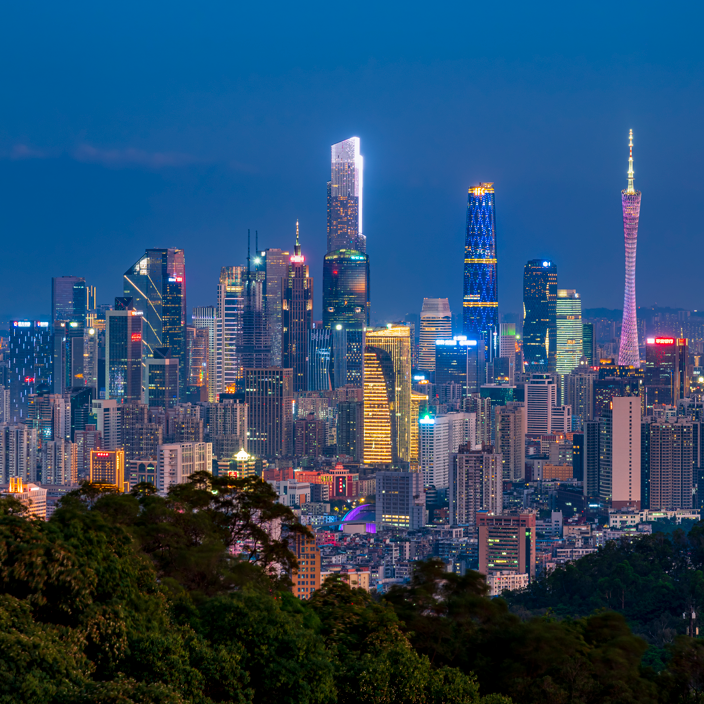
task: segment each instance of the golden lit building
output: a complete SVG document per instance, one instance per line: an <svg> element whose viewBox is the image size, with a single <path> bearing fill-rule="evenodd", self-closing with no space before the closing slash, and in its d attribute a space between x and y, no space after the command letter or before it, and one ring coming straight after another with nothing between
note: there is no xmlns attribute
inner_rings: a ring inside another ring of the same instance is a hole
<svg viewBox="0 0 704 704"><path fill-rule="evenodd" d="M293 594L299 598L306 599L311 597L315 590L320 588L321 582L321 560L320 551L316 546L315 538L296 534L290 549L296 556L298 563L298 569L293 571L291 577Z"/></svg>
<svg viewBox="0 0 704 704"><path fill-rule="evenodd" d="M121 492L129 490L129 486L125 482L125 456L123 448L115 450L91 450L90 455L90 472L89 479L91 483L106 486L111 486L116 488Z"/></svg>
<svg viewBox="0 0 704 704"><path fill-rule="evenodd" d="M239 452L230 459L225 461L229 469L221 470L221 474L225 474L239 478L243 478L255 475L256 460L254 456L249 454L242 448Z"/></svg>
<svg viewBox="0 0 704 704"><path fill-rule="evenodd" d="M5 492L22 503L28 508L29 515L34 518L46 519L47 509L47 490L39 485L32 483L24 483L21 477L10 477L9 488Z"/></svg>
<svg viewBox="0 0 704 704"><path fill-rule="evenodd" d="M420 410L427 405L428 396L411 390L411 412L412 420L411 424L410 449L410 455L409 459L412 465L411 469L417 469L419 462L419 422Z"/></svg>
<svg viewBox="0 0 704 704"><path fill-rule="evenodd" d="M376 330L366 330L366 350L383 350L389 355L392 364L393 378L393 409L392 413L397 457L391 461L409 462L411 457L411 432L412 420L411 397L411 345L410 328L405 325L390 325ZM366 438L364 463L368 463L366 456ZM367 417L365 411L365 430L367 426ZM365 349L365 364L367 359Z"/></svg>
<svg viewBox="0 0 704 704"><path fill-rule="evenodd" d="M395 397L393 365L390 355L384 350L366 345L364 356L363 417L364 439L363 464L395 464L397 460L395 424Z"/></svg>

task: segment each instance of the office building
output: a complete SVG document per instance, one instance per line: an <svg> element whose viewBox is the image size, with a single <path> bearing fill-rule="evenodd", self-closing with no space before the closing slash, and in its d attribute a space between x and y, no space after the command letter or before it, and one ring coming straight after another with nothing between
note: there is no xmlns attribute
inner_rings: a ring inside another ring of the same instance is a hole
<svg viewBox="0 0 704 704"><path fill-rule="evenodd" d="M84 278L73 276L52 277L52 325L59 321L79 323L81 328L85 327L89 308L89 295L87 286Z"/></svg>
<svg viewBox="0 0 704 704"><path fill-rule="evenodd" d="M425 525L425 494L423 486L423 478L421 472L387 471L378 471L376 475L376 490L375 519L377 531L395 528L407 530L417 530Z"/></svg>
<svg viewBox="0 0 704 704"><path fill-rule="evenodd" d="M321 585L321 561L320 550L316 546L315 538L294 533L291 540L291 550L296 558L298 566L291 572L291 589L294 596L301 599L308 599Z"/></svg>
<svg viewBox="0 0 704 704"><path fill-rule="evenodd" d="M288 274L290 252L274 248L270 248L258 253L263 261L263 268L265 272L265 298L267 319L270 336L271 354L271 365L277 367L283 365L283 294Z"/></svg>
<svg viewBox="0 0 704 704"><path fill-rule="evenodd" d="M599 421L586 421L583 428L583 439L581 443L581 450L578 455L574 448L574 439L573 443L573 465L576 477L580 471L574 463L581 461L581 470L583 485L583 492L586 497L598 499L600 489L600 450L601 430Z"/></svg>
<svg viewBox="0 0 704 704"><path fill-rule="evenodd" d="M464 336L456 336L451 339L437 339L435 347L435 381L437 387L452 383L461 385L463 396L480 391L477 377L477 340L469 340Z"/></svg>
<svg viewBox="0 0 704 704"><path fill-rule="evenodd" d="M536 563L536 516L532 513L497 515L487 514L479 514L478 520L479 530L479 572L486 575L498 572L510 572L522 574L529 574L532 579L535 575Z"/></svg>
<svg viewBox="0 0 704 704"><path fill-rule="evenodd" d="M62 439L70 439L71 431L71 425L70 404L65 397L56 394L40 393L29 398L27 414L27 424L37 430L38 436L40 442Z"/></svg>
<svg viewBox="0 0 704 704"><path fill-rule="evenodd" d="M556 331L557 335L556 352L556 372L561 375L568 374L578 367L583 354L583 339L582 304L579 295L575 290L567 289L558 289L556 304Z"/></svg>
<svg viewBox="0 0 704 704"><path fill-rule="evenodd" d="M101 450L91 450L90 457L90 465L89 480L91 483L107 487L112 487L116 489L120 492L124 492L126 488L125 483L125 461L124 450L120 449L110 450Z"/></svg>
<svg viewBox="0 0 704 704"><path fill-rule="evenodd" d="M493 183L480 183L479 186L470 188L468 192L468 203L466 224L463 309L463 332L470 339L480 339L490 346L493 336L499 331L497 256L495 216L495 197Z"/></svg>
<svg viewBox="0 0 704 704"><path fill-rule="evenodd" d="M245 402L248 408L248 450L257 457L266 458L289 455L292 451L293 406L292 369L270 368L266 369L245 369Z"/></svg>
<svg viewBox="0 0 704 704"><path fill-rule="evenodd" d="M259 257L255 257L254 269L251 268L251 261L248 247L248 265L244 275L244 301L242 323L241 354L243 369L263 369L271 367L271 337L267 318L265 289L266 285L266 277L265 262Z"/></svg>
<svg viewBox="0 0 704 704"><path fill-rule="evenodd" d="M552 433L553 421L553 414L557 406L557 386L553 375L544 373L533 373L525 386L526 420L526 432L530 435L546 435Z"/></svg>
<svg viewBox="0 0 704 704"><path fill-rule="evenodd" d="M75 485L78 480L78 446L68 440L60 439L42 443L41 452L41 484L58 485Z"/></svg>
<svg viewBox="0 0 704 704"><path fill-rule="evenodd" d="M187 442L183 443L164 444L158 447L156 482L157 489L162 492L166 492L174 485L185 483L190 476L197 472L212 472L212 444L204 442Z"/></svg>
<svg viewBox="0 0 704 704"><path fill-rule="evenodd" d="M332 389L332 365L333 339L331 330L324 328L318 328L309 330L308 353L308 370L307 374L308 384L308 391L328 391Z"/></svg>
<svg viewBox="0 0 704 704"><path fill-rule="evenodd" d="M10 394L10 415L13 423L26 421L29 398L43 388L49 391L53 389L54 358L53 349L52 332L47 322L39 321L16 321L11 321L8 347L9 367L8 371Z"/></svg>
<svg viewBox="0 0 704 704"><path fill-rule="evenodd" d="M77 430L74 435L74 453L76 457L76 473L78 481L88 480L90 471L90 451L102 449L102 437L94 424L86 426L85 430Z"/></svg>
<svg viewBox="0 0 704 704"><path fill-rule="evenodd" d="M409 462L411 453L410 446L412 416L411 411L411 371L410 330L407 326L390 324L377 330L368 330L366 334L364 391L365 395L365 456L364 463L368 462L367 448L375 441L367 442L367 428L371 433L372 415L367 414L367 391L372 392L371 385L367 383L367 359L375 369L375 384L379 382L382 363L386 358L377 351L382 350L388 354L392 366L393 384L389 384L388 379L384 379L386 393L394 394L387 398L387 412L391 414L397 457L399 462ZM384 375L389 366L384 362ZM378 361L374 362L371 355L376 355ZM373 390L375 396L378 390Z"/></svg>
<svg viewBox="0 0 704 704"><path fill-rule="evenodd" d="M216 400L218 375L217 372L217 344L218 320L216 308L214 306L194 307L192 317L193 325L197 331L205 330L207 337L207 400L212 403Z"/></svg>
<svg viewBox="0 0 704 704"><path fill-rule="evenodd" d="M601 500L613 508L632 507L639 511L641 498L641 422L640 399L636 397L614 397L611 401L610 408L605 410L600 422L600 449L599 490Z"/></svg>
<svg viewBox="0 0 704 704"><path fill-rule="evenodd" d="M594 395L594 385L597 378L597 371L590 366L580 364L577 368L562 378L562 387L564 403L571 406L573 415L578 417L581 425L593 419Z"/></svg>
<svg viewBox="0 0 704 704"><path fill-rule="evenodd" d="M593 387L594 399L593 419L599 419L609 407L610 402L614 397L635 396L641 397L645 392L643 385L643 370L632 367L619 369L624 373L617 376L609 376L601 377L601 368L599 372L600 378L594 381ZM607 373L613 373L610 368ZM641 399L642 406L645 399Z"/></svg>
<svg viewBox="0 0 704 704"><path fill-rule="evenodd" d="M362 388L362 378L365 330L369 326L370 304L370 277L368 256L360 251L352 249L343 249L338 251L329 252L324 258L323 271L323 328L331 330L333 338L333 384L335 388L349 384Z"/></svg>
<svg viewBox="0 0 704 704"><path fill-rule="evenodd" d="M449 485L449 469L451 454L458 452L459 447L469 443L473 445L476 435L476 418L474 414L466 413L452 413L435 417L428 415L424 416L417 421L419 428L419 466L422 473L425 487L433 486L437 489L446 489Z"/></svg>
<svg viewBox="0 0 704 704"><path fill-rule="evenodd" d="M637 238L641 199L641 192L634 189L633 154L633 133L631 129L629 136L629 164L627 189L622 191L622 203L626 259L625 264L625 283L623 316L619 352L619 365L626 365L640 368L639 346L637 325L636 288L635 274Z"/></svg>
<svg viewBox="0 0 704 704"><path fill-rule="evenodd" d="M355 250L362 253L366 252L366 238L363 233L363 158L360 153L360 138L352 137L331 146L331 179L327 185L327 253L342 250Z"/></svg>
<svg viewBox="0 0 704 704"><path fill-rule="evenodd" d="M313 280L309 273L309 268L305 263L305 258L302 254L299 238L299 226L297 221L296 226L296 241L293 254L290 258L283 303L283 367L293 369L293 391L298 392L308 390L308 353L309 335L313 325Z"/></svg>
<svg viewBox="0 0 704 704"><path fill-rule="evenodd" d="M105 386L106 398L115 400L119 403L142 400L142 365L143 356L150 356L143 352L143 337L145 326L142 311L136 309L132 298L115 298L115 309L106 312L105 357Z"/></svg>
<svg viewBox="0 0 704 704"><path fill-rule="evenodd" d="M525 372L556 372L557 334L557 317L556 313L557 295L557 266L550 261L538 259L528 261L524 269L524 290L523 294L524 310L523 333L523 355Z"/></svg>
<svg viewBox="0 0 704 704"><path fill-rule="evenodd" d="M208 385L210 374L209 333L208 329L199 329L193 326L187 326L188 357L190 366L188 372L188 397L191 402L208 402Z"/></svg>
<svg viewBox="0 0 704 704"><path fill-rule="evenodd" d="M186 332L187 320L185 254L182 249L168 248L170 249L147 249L142 257L125 272L123 284L124 296L132 298L134 310L141 312L144 320L142 353L144 360L152 356L155 349L169 347L174 358L178 359L180 368L186 371L189 367L187 355ZM186 375L184 372L180 381L180 399L185 400Z"/></svg>
<svg viewBox="0 0 704 704"><path fill-rule="evenodd" d="M511 323L500 323L499 348L499 360L494 360L495 365L499 361L503 362L505 360L505 365L507 372L506 377L506 384L515 385L516 359L516 343L517 339L516 335L515 324Z"/></svg>
<svg viewBox="0 0 704 704"><path fill-rule="evenodd" d="M478 515L482 510L500 514L503 508L502 456L491 447L473 450L469 444L460 448L458 452L451 455L448 497L450 525L465 525L471 530L476 528Z"/></svg>
<svg viewBox="0 0 704 704"><path fill-rule="evenodd" d="M583 355L586 359L589 366L595 366L598 361L595 332L593 323L582 323Z"/></svg>
<svg viewBox="0 0 704 704"><path fill-rule="evenodd" d="M362 460L364 445L363 423L364 419L364 403L359 401L342 401L338 403L337 418L337 454L352 457L357 463Z"/></svg>
<svg viewBox="0 0 704 704"><path fill-rule="evenodd" d="M646 345L645 374L644 382L646 395L646 407L651 410L654 405L669 405L676 406L679 400L689 393L689 382L687 370L688 356L686 339L667 337L647 338Z"/></svg>
<svg viewBox="0 0 704 704"><path fill-rule="evenodd" d="M658 510L666 510L689 509L693 507L693 427L691 423L682 422L672 423L650 423L650 456L649 488L650 508Z"/></svg>
<svg viewBox="0 0 704 704"><path fill-rule="evenodd" d="M217 290L216 351L216 373L217 377L216 390L217 394L229 391L241 390L244 379L244 370L242 357L245 289L246 271L244 267L227 266L222 268Z"/></svg>
<svg viewBox="0 0 704 704"><path fill-rule="evenodd" d="M419 348L418 353L418 369L434 373L436 366L436 360L435 356L436 342L441 339L446 340L452 339L452 317L448 299L432 298L424 298L422 310L420 314Z"/></svg>
<svg viewBox="0 0 704 704"><path fill-rule="evenodd" d="M398 461L398 442L396 404L395 377L392 357L386 350L368 345L365 349L364 360L363 415L363 435L364 441L363 460L364 464L385 465L396 465Z"/></svg>
<svg viewBox="0 0 704 704"><path fill-rule="evenodd" d="M170 348L154 348L152 357L146 359L146 365L144 391L142 402L150 408L172 408L178 404L179 400L180 376L179 359L170 357Z"/></svg>
<svg viewBox="0 0 704 704"><path fill-rule="evenodd" d="M504 481L519 482L525 479L525 441L527 421L526 409L523 404L515 403L494 407L495 421L495 437L496 447L502 458L502 477Z"/></svg>

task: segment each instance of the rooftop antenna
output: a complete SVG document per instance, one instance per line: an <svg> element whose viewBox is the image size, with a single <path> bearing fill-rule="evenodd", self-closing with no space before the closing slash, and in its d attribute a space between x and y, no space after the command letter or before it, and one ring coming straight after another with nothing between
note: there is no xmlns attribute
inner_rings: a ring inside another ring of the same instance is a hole
<svg viewBox="0 0 704 704"><path fill-rule="evenodd" d="M259 250L258 241L258 230L255 230L255 252L258 257Z"/></svg>
<svg viewBox="0 0 704 704"><path fill-rule="evenodd" d="M251 270L250 267L250 241L251 243L250 229L248 229L248 245L247 266L247 270L249 274Z"/></svg>
<svg viewBox="0 0 704 704"><path fill-rule="evenodd" d="M299 222L297 219L296 224L296 240L295 247L294 251L296 256L300 256L301 250L299 239Z"/></svg>
<svg viewBox="0 0 704 704"><path fill-rule="evenodd" d="M633 131L632 128L629 132L629 159L628 182L628 186L626 192L628 194L635 194L634 183L633 156Z"/></svg>

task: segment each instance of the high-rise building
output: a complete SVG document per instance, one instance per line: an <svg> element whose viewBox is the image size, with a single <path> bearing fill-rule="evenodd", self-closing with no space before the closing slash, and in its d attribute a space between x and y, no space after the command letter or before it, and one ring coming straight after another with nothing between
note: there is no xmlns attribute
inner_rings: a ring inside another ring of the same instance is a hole
<svg viewBox="0 0 704 704"><path fill-rule="evenodd" d="M524 405L519 403L510 403L503 406L498 406L494 409L495 417L495 424L496 448L501 453L502 461L502 478L507 481L518 482L523 480L525 476L525 446L526 424L526 409Z"/></svg>
<svg viewBox="0 0 704 704"><path fill-rule="evenodd" d="M480 514L478 518L479 532L479 571L486 575L497 572L511 572L535 576L536 562L536 516L532 513L504 515Z"/></svg>
<svg viewBox="0 0 704 704"><path fill-rule="evenodd" d="M579 295L575 290L565 289L558 289L556 305L556 330L557 334L556 355L556 372L561 375L566 375L578 367L583 353L582 303Z"/></svg>
<svg viewBox="0 0 704 704"><path fill-rule="evenodd" d="M641 497L641 418L640 399L636 397L613 397L609 408L604 411L600 421L600 450L599 489L601 501L615 508L633 507L639 510Z"/></svg>
<svg viewBox="0 0 704 704"><path fill-rule="evenodd" d="M293 369L293 391L298 392L308 390L308 353L309 335L313 325L313 280L309 273L309 268L305 263L305 258L302 254L299 239L299 226L297 221L296 226L296 239L294 254L290 257L283 304L283 367Z"/></svg>
<svg viewBox="0 0 704 704"><path fill-rule="evenodd" d="M143 319L142 311L136 310L132 298L115 298L115 310L107 311L106 316L105 367L105 382L106 398L123 403L130 401L141 401L143 377L142 369L143 359L143 331L150 325Z"/></svg>
<svg viewBox="0 0 704 704"><path fill-rule="evenodd" d="M187 329L189 369L188 385L189 393L195 402L208 402L208 387L210 375L209 330L188 325Z"/></svg>
<svg viewBox="0 0 704 704"><path fill-rule="evenodd" d="M26 482L36 480L37 454L37 431L24 424L2 423L0 427L0 483L6 484L13 478L20 478Z"/></svg>
<svg viewBox="0 0 704 704"><path fill-rule="evenodd" d="M553 375L544 373L533 373L525 386L526 420L526 432L530 435L546 435L552 433L553 421L553 414L557 406L557 386Z"/></svg>
<svg viewBox="0 0 704 704"><path fill-rule="evenodd" d="M510 386L515 384L516 361L516 335L515 324L511 323L500 323L499 350L499 357L500 361L507 360L505 364L508 372L507 377L507 382ZM494 360L495 365L498 360Z"/></svg>
<svg viewBox="0 0 704 704"><path fill-rule="evenodd" d="M580 364L577 368L562 378L562 390L564 403L572 407L573 415L578 416L580 424L593 419L594 387L597 377L597 372L593 367Z"/></svg>
<svg viewBox="0 0 704 704"><path fill-rule="evenodd" d="M640 367L640 362L637 321L635 267L636 269L636 250L641 198L641 192L634 189L633 154L633 130L629 132L629 164L627 189L622 191L622 203L626 259L625 268L625 283L623 317L619 351L619 364Z"/></svg>
<svg viewBox="0 0 704 704"><path fill-rule="evenodd" d="M368 330L366 334L365 369L366 375L367 352L380 349L388 353L392 362L393 374L393 385L392 389L387 386L387 392L393 390L390 409L395 432L395 440L398 462L410 462L410 446L412 415L411 410L411 367L410 330L407 326L390 324L377 330ZM365 375L365 464L367 460L367 448L369 444L366 438L367 429L371 420L367 413L366 403L367 381Z"/></svg>
<svg viewBox="0 0 704 704"><path fill-rule="evenodd" d="M338 403L337 422L337 454L351 457L358 462L362 460L364 446L363 417L364 406L362 401L342 401Z"/></svg>
<svg viewBox="0 0 704 704"><path fill-rule="evenodd" d="M179 359L171 358L169 348L154 348L152 357L146 359L146 366L144 390L142 402L149 407L172 408L178 404L179 398L180 379Z"/></svg>
<svg viewBox="0 0 704 704"><path fill-rule="evenodd" d="M651 409L655 404L666 405L677 405L683 390L689 395L689 381L687 377L687 367L688 359L686 339L669 337L647 338L646 345L645 376L644 381L646 396L646 406Z"/></svg>
<svg viewBox="0 0 704 704"><path fill-rule="evenodd" d="M156 485L159 490L165 492L175 485L185 483L189 476L197 472L212 472L212 443L200 442L186 442L184 443L162 444L158 449L156 480Z"/></svg>
<svg viewBox="0 0 704 704"><path fill-rule="evenodd" d="M366 238L363 233L363 158L360 153L360 138L352 137L331 146L331 179L327 185L327 252L329 253L344 249L352 249L362 253L366 252Z"/></svg>
<svg viewBox="0 0 704 704"><path fill-rule="evenodd" d="M472 450L469 445L459 448L459 452L452 454L450 460L450 469L448 499L449 503L449 525L465 525L472 529L476 528L478 514L482 511L501 513L503 506L502 456L490 446L482 449Z"/></svg>
<svg viewBox="0 0 704 704"><path fill-rule="evenodd" d="M10 392L10 413L12 423L23 422L27 417L28 401L30 396L36 394L38 389L43 388L49 391L53 389L54 359L51 329L46 321L12 321L10 327L9 350L9 368L8 372Z"/></svg>
<svg viewBox="0 0 704 704"><path fill-rule="evenodd" d="M417 421L419 428L419 466L423 476L425 486L433 486L437 489L446 489L449 485L449 466L452 453L458 452L459 447L468 444L473 444L476 436L476 418L474 414L461 412L432 417L428 414Z"/></svg>
<svg viewBox="0 0 704 704"><path fill-rule="evenodd" d="M114 450L93 450L90 454L90 468L89 481L94 484L116 488L122 493L125 489L125 458L123 449L116 449Z"/></svg>
<svg viewBox="0 0 704 704"><path fill-rule="evenodd" d="M70 440L71 430L71 412L70 401L63 396L56 394L41 393L30 397L28 402L27 419L27 424L36 429L40 442L63 439Z"/></svg>
<svg viewBox="0 0 704 704"><path fill-rule="evenodd" d="M480 183L479 186L470 188L468 192L464 269L463 326L464 334L471 339L480 339L490 346L494 334L498 334L499 319L498 314L498 287L495 212L495 199L493 183Z"/></svg>
<svg viewBox="0 0 704 704"><path fill-rule="evenodd" d="M90 464L90 451L101 449L102 443L102 436L94 424L88 426L83 430L78 430L74 435L74 441L76 460L76 472L78 480L87 480L89 476Z"/></svg>
<svg viewBox="0 0 704 704"><path fill-rule="evenodd" d="M233 456L240 450L247 450L248 446L247 432L248 428L247 415L247 404L234 399L221 399L219 403L214 403L206 405L206 415L208 431L208 439L213 443L213 455L219 459L229 458Z"/></svg>
<svg viewBox="0 0 704 704"><path fill-rule="evenodd" d="M52 277L52 325L59 321L79 323L81 327L85 327L89 308L89 291L84 278L73 276Z"/></svg>
<svg viewBox="0 0 704 704"><path fill-rule="evenodd" d="M418 472L392 471L381 471L376 473L376 514L375 519L377 531L384 529L395 528L409 530L417 530L425 525L425 495L422 474Z"/></svg>
<svg viewBox="0 0 704 704"><path fill-rule="evenodd" d="M448 299L440 299L424 298L422 310L420 316L419 348L418 359L418 368L425 371L434 372L436 367L436 342L441 339L445 340L452 339L452 317Z"/></svg>
<svg viewBox="0 0 704 704"><path fill-rule="evenodd" d="M259 257L254 257L254 269L251 268L251 261L248 247L248 264L244 276L244 300L242 326L241 354L243 367L247 369L263 369L271 366L271 337L268 325L265 290L266 286L266 275L265 262Z"/></svg>
<svg viewBox="0 0 704 704"><path fill-rule="evenodd" d="M266 368L264 369L245 369L245 401L248 407L248 450L257 457L266 458L289 455L292 450L293 408L292 369Z"/></svg>
<svg viewBox="0 0 704 704"><path fill-rule="evenodd" d="M77 468L78 448L75 444L62 439L43 442L41 449L42 484L65 485L76 484L78 480Z"/></svg>
<svg viewBox="0 0 704 704"><path fill-rule="evenodd" d="M102 448L108 450L114 450L123 446L122 418L122 406L115 400L109 400L99 399L92 402L92 411L96 418L96 428L100 432L102 440Z"/></svg>
<svg viewBox="0 0 704 704"><path fill-rule="evenodd" d="M242 355L246 271L244 267L236 266L222 267L218 285L216 329L216 394L242 389L244 377L244 369Z"/></svg>
<svg viewBox="0 0 704 704"><path fill-rule="evenodd" d="M170 249L147 249L142 257L125 272L123 285L125 298L131 297L135 311L141 311L144 318L142 355L145 360L153 355L154 348L170 347L172 357L178 359L182 370L188 370L186 335L187 316L186 293L185 257L183 249L168 248ZM180 394L185 401L186 374L182 374Z"/></svg>
<svg viewBox="0 0 704 704"><path fill-rule="evenodd" d="M593 323L582 323L583 331L583 355L587 360L588 366L595 366L598 360L597 357L595 332Z"/></svg>
<svg viewBox="0 0 704 704"><path fill-rule="evenodd" d="M364 332L369 325L370 307L370 273L368 256L360 251L352 249L344 249L330 252L324 257L323 274L323 327L332 331L333 337L333 376L335 388L350 384L358 387L362 387L362 377L364 346Z"/></svg>
<svg viewBox="0 0 704 704"><path fill-rule="evenodd" d="M529 260L524 269L524 289L523 356L526 373L542 371L556 372L557 330L556 305L557 301L557 266L548 260Z"/></svg>
<svg viewBox="0 0 704 704"><path fill-rule="evenodd" d="M316 419L314 414L310 413L304 418L300 418L295 421L294 442L294 452L297 457L318 457L322 455L325 446L326 430L326 426L325 421Z"/></svg>
<svg viewBox="0 0 704 704"><path fill-rule="evenodd" d="M693 427L691 423L681 421L673 423L650 423L650 465L649 478L650 508L660 510L689 509L693 507Z"/></svg>
<svg viewBox="0 0 704 704"><path fill-rule="evenodd" d="M332 389L332 331L325 328L317 328L309 330L308 355L308 391L328 391Z"/></svg>
<svg viewBox="0 0 704 704"><path fill-rule="evenodd" d="M271 347L271 366L283 366L282 358L283 352L283 292L286 284L289 262L289 252L273 248L269 248L260 253L265 273L265 288L266 308Z"/></svg>
<svg viewBox="0 0 704 704"><path fill-rule="evenodd" d="M205 330L207 335L207 349L208 359L207 368L208 372L207 381L207 400L212 403L216 399L218 378L217 371L217 330L218 332L217 322L218 318L215 306L206 306L193 308L192 322L196 330Z"/></svg>
<svg viewBox="0 0 704 704"><path fill-rule="evenodd" d="M363 462L367 464L396 465L398 461L398 443L395 380L393 360L388 351L374 346L366 345L364 354L363 421L363 435L364 439Z"/></svg>

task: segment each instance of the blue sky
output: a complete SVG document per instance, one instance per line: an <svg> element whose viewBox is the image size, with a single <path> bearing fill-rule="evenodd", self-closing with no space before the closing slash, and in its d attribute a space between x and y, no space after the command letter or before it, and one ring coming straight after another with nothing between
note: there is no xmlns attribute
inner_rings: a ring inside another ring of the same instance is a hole
<svg viewBox="0 0 704 704"><path fill-rule="evenodd" d="M222 265L245 263L247 227L259 231L260 245L292 248L297 220L316 284L319 316L330 143L360 135L365 163L365 228L372 269L372 307L375 318L392 318L420 310L423 296L449 297L453 310L460 309L467 188L481 181L495 182L498 220L500 308L507 313L520 311L523 263L542 256L557 262L560 287L578 289L585 307L621 307L623 291L623 245L620 191L626 184L628 128L634 128L636 187L643 191L637 273L638 303L704 308L699 265L704 204L702 171L704 95L702 89L701 4L532 3L305 3L69 3L7 3L0 12L0 231L3 243L0 283L0 317L48 315L51 275L80 274L96 285L101 303L121 294L121 275L146 247L175 246L186 249L189 306L214 303L217 277Z"/></svg>

